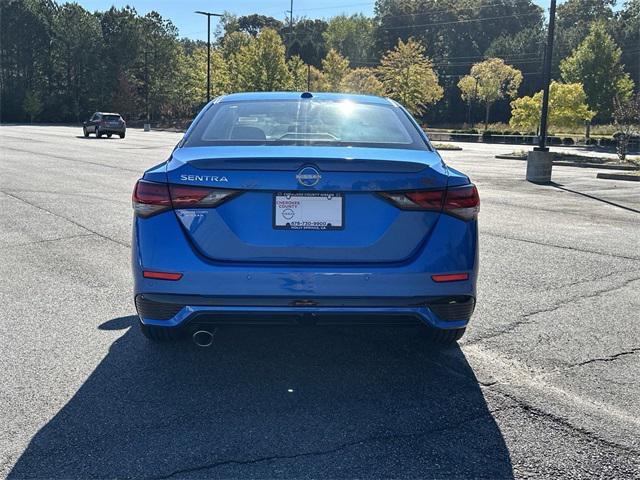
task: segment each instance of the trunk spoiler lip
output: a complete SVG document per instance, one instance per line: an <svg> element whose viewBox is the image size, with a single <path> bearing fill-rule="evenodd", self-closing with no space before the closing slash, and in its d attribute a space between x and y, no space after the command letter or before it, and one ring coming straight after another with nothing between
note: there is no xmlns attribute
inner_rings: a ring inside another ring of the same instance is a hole
<svg viewBox="0 0 640 480"><path fill-rule="evenodd" d="M207 147L192 147L179 149L173 152L168 169L173 169L185 164L201 170L247 170L264 169L266 162L269 170L294 171L305 165L315 165L322 171L398 172L416 173L431 167L442 167L442 159L434 152L422 150L384 149L344 147L299 147L291 149L274 148L273 152L265 152L265 147L258 149Z"/></svg>

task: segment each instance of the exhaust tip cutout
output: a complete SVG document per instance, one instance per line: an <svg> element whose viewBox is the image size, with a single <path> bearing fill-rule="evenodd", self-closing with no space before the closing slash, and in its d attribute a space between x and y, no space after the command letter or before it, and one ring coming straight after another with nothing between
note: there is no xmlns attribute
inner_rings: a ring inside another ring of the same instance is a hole
<svg viewBox="0 0 640 480"><path fill-rule="evenodd" d="M192 334L192 339L195 344L200 347L208 347L212 345L214 338L214 333L210 331L206 330L198 330Z"/></svg>

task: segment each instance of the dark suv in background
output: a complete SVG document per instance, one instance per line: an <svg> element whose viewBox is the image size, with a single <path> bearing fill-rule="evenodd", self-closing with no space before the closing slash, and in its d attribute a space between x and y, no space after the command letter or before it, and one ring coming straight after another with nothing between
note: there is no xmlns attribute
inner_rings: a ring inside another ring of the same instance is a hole
<svg viewBox="0 0 640 480"><path fill-rule="evenodd" d="M88 121L83 123L83 131L84 137L88 137L90 133L94 133L98 139L105 135L110 138L113 134L117 134L121 138L125 138L126 128L126 123L120 115L116 113L112 113L96 112Z"/></svg>

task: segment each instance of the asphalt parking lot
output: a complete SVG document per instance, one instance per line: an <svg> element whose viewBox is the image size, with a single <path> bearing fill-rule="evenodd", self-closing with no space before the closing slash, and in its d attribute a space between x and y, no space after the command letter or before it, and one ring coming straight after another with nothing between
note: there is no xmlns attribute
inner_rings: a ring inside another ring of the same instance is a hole
<svg viewBox="0 0 640 480"><path fill-rule="evenodd" d="M640 478L640 186L635 182L596 180L596 169L554 167L554 185L540 186L524 182L525 162L495 159L492 155L514 150L508 146L462 144L464 151L442 152L448 163L470 175L480 190L481 269L478 305L472 324L458 347L439 352L428 349L413 329L235 329L219 331L212 349L200 349L187 342L165 345L150 345L137 329L131 295L130 262L131 188L143 170L166 159L180 134L129 130L125 140L83 138L79 127L2 126L0 136L0 475L12 478L356 478L392 477L429 478Z"/></svg>

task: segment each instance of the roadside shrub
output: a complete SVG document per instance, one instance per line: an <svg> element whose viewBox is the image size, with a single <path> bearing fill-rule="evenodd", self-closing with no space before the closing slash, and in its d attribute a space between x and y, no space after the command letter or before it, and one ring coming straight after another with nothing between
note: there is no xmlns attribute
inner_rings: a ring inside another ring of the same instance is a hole
<svg viewBox="0 0 640 480"><path fill-rule="evenodd" d="M615 147L617 144L617 140L614 138L601 138L599 144L602 147Z"/></svg>

